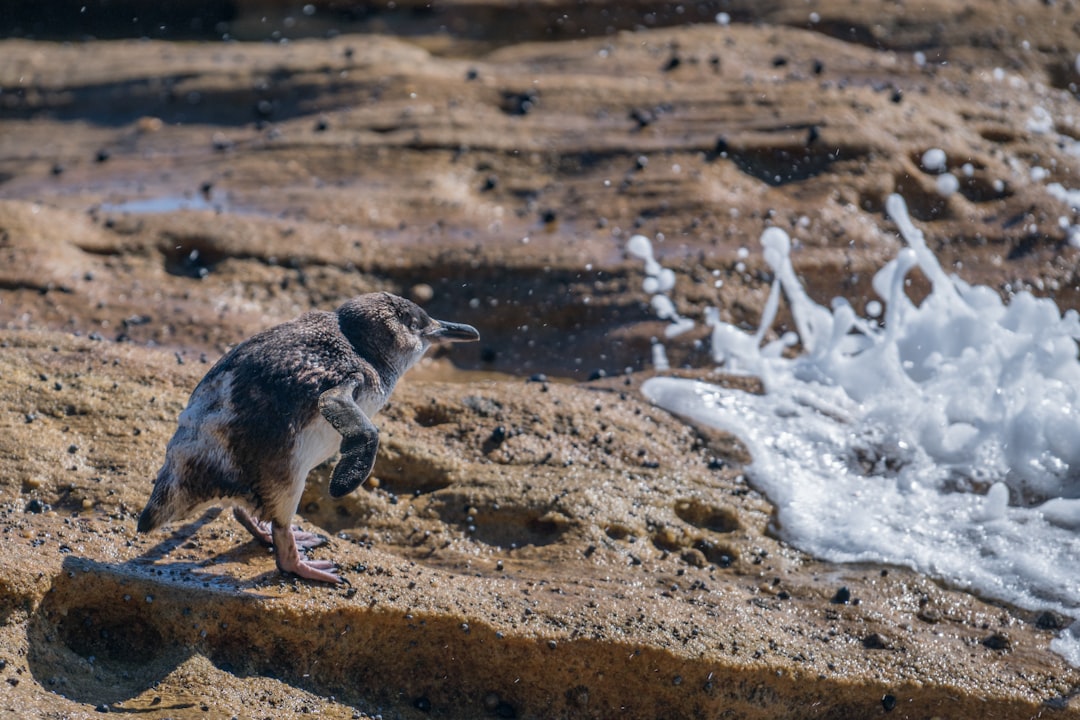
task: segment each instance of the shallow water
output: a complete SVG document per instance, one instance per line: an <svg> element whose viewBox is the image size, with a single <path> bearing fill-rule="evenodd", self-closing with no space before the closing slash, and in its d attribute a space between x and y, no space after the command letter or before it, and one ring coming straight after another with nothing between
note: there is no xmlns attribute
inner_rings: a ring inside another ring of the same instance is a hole
<svg viewBox="0 0 1080 720"><path fill-rule="evenodd" d="M761 245L776 278L758 330L749 334L710 315L713 358L727 371L760 375L767 393L758 396L681 379L655 378L642 387L647 397L669 411L734 433L745 442L754 459L748 477L776 506L775 532L794 545L821 558L837 562L868 561L907 566L963 589L1032 610L1051 610L1080 619L1080 465L1080 367L1077 357L1080 320L1075 310L1062 311L1050 300L1019 293L1002 302L996 291L947 276L908 217L902 199L892 195L886 207L908 245L876 274L872 285L883 302L868 304L878 317L859 317L849 301L837 297L827 309L809 298L791 267L789 237L776 227L764 231ZM775 318L782 295L788 301L798 331L766 344L762 339ZM916 266L932 281L932 293L918 306L905 293L905 277ZM1080 664L1079 622L1054 640L1053 647L1074 664ZM634 241L633 253L650 262L645 238ZM798 343L803 351L795 358L784 358L781 351Z"/></svg>
<svg viewBox="0 0 1080 720"><path fill-rule="evenodd" d="M147 214L164 213L185 210L224 210L223 202L214 202L201 195L165 195L163 196L137 199L113 203L101 203L100 211L137 214Z"/></svg>

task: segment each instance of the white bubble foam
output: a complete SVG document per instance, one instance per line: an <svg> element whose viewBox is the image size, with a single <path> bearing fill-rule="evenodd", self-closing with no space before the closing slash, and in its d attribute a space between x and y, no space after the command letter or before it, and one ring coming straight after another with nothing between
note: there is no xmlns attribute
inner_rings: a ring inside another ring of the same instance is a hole
<svg viewBox="0 0 1080 720"><path fill-rule="evenodd" d="M936 186L938 194L943 197L947 197L956 193L959 189L959 181L952 173L945 173L936 177Z"/></svg>
<svg viewBox="0 0 1080 720"><path fill-rule="evenodd" d="M872 286L884 303L884 318L859 318L850 302L838 297L828 309L809 298L791 266L789 237L774 227L762 235L765 259L775 275L759 328L751 334L721 321L715 309L708 313L714 359L726 369L760 375L767 393L756 395L688 380L654 377L641 389L653 402L685 417L730 431L740 437L754 457L747 476L776 505L776 529L788 542L819 557L837 562L877 562L911 567L951 585L1034 610L1051 610L1080 619L1080 432L1080 316L1073 310L1062 313L1052 301L1018 291L1006 304L991 287L973 286L945 273L896 195L885 204L908 246L874 275ZM776 317L782 294L787 299L797 332L765 344L764 336ZM1080 624L1056 637L1053 649L1080 666ZM905 294L905 278L916 266L931 281L931 293L918 305ZM798 339L804 351L795 358L782 352Z"/></svg>
<svg viewBox="0 0 1080 720"><path fill-rule="evenodd" d="M939 148L930 148L924 152L921 158L921 166L929 172L941 172L945 170L947 166L947 157L945 151Z"/></svg>

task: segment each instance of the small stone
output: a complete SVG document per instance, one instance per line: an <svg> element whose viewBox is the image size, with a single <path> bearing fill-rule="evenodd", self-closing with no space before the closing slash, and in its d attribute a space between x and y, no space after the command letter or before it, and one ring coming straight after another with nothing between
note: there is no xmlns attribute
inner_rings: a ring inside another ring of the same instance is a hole
<svg viewBox="0 0 1080 720"><path fill-rule="evenodd" d="M864 648L874 650L892 649L892 642L885 636L878 633L872 633L863 638L862 643Z"/></svg>
<svg viewBox="0 0 1080 720"><path fill-rule="evenodd" d="M37 498L32 498L27 503L24 509L24 512L34 514L40 514L46 512L51 509L51 506Z"/></svg>
<svg viewBox="0 0 1080 720"><path fill-rule="evenodd" d="M886 712L890 712L896 707L897 701L896 697L890 694L887 694L882 697L881 702L883 708Z"/></svg>
<svg viewBox="0 0 1080 720"><path fill-rule="evenodd" d="M851 600L851 594L849 589L845 586L838 589L834 595L829 601L833 604L848 604Z"/></svg>
<svg viewBox="0 0 1080 720"><path fill-rule="evenodd" d="M1036 627L1043 630L1059 630L1068 626L1073 620L1057 612L1048 610L1041 613L1035 620Z"/></svg>

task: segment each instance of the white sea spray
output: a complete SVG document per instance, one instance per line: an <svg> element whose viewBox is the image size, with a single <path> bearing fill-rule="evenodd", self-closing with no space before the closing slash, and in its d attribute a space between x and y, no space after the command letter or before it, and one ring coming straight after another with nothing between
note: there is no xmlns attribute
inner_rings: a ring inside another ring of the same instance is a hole
<svg viewBox="0 0 1080 720"><path fill-rule="evenodd" d="M868 561L907 566L960 588L1036 611L1049 610L1080 619L1080 437L1080 318L1073 309L1062 313L1053 301L1021 291L1004 302L993 288L971 285L945 272L908 216L901 197L891 196L886 206L908 246L874 275L873 288L881 300L871 317L859 317L850 301L838 297L826 308L809 298L791 265L791 239L779 228L768 228L761 239L765 259L775 276L758 330L749 333L721 321L715 308L708 311L713 357L725 370L762 377L766 394L755 395L683 379L653 378L641 390L654 403L684 417L730 431L741 438L754 457L747 476L776 506L775 532L790 543L821 558L837 562ZM1053 649L1080 666L1080 622L1054 639ZM932 293L917 305L905 294L905 278L916 266L931 281ZM784 296L788 302L797 332L764 342ZM783 350L798 343L802 353L785 358Z"/></svg>

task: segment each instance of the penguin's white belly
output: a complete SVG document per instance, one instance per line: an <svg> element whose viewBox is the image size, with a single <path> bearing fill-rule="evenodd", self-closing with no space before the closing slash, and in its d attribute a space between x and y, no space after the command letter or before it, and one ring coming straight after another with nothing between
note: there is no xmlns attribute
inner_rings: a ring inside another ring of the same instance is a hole
<svg viewBox="0 0 1080 720"><path fill-rule="evenodd" d="M293 452L293 469L298 482L302 485L308 474L312 469L328 459L340 449L342 437L322 416L320 414L299 433L296 439Z"/></svg>

